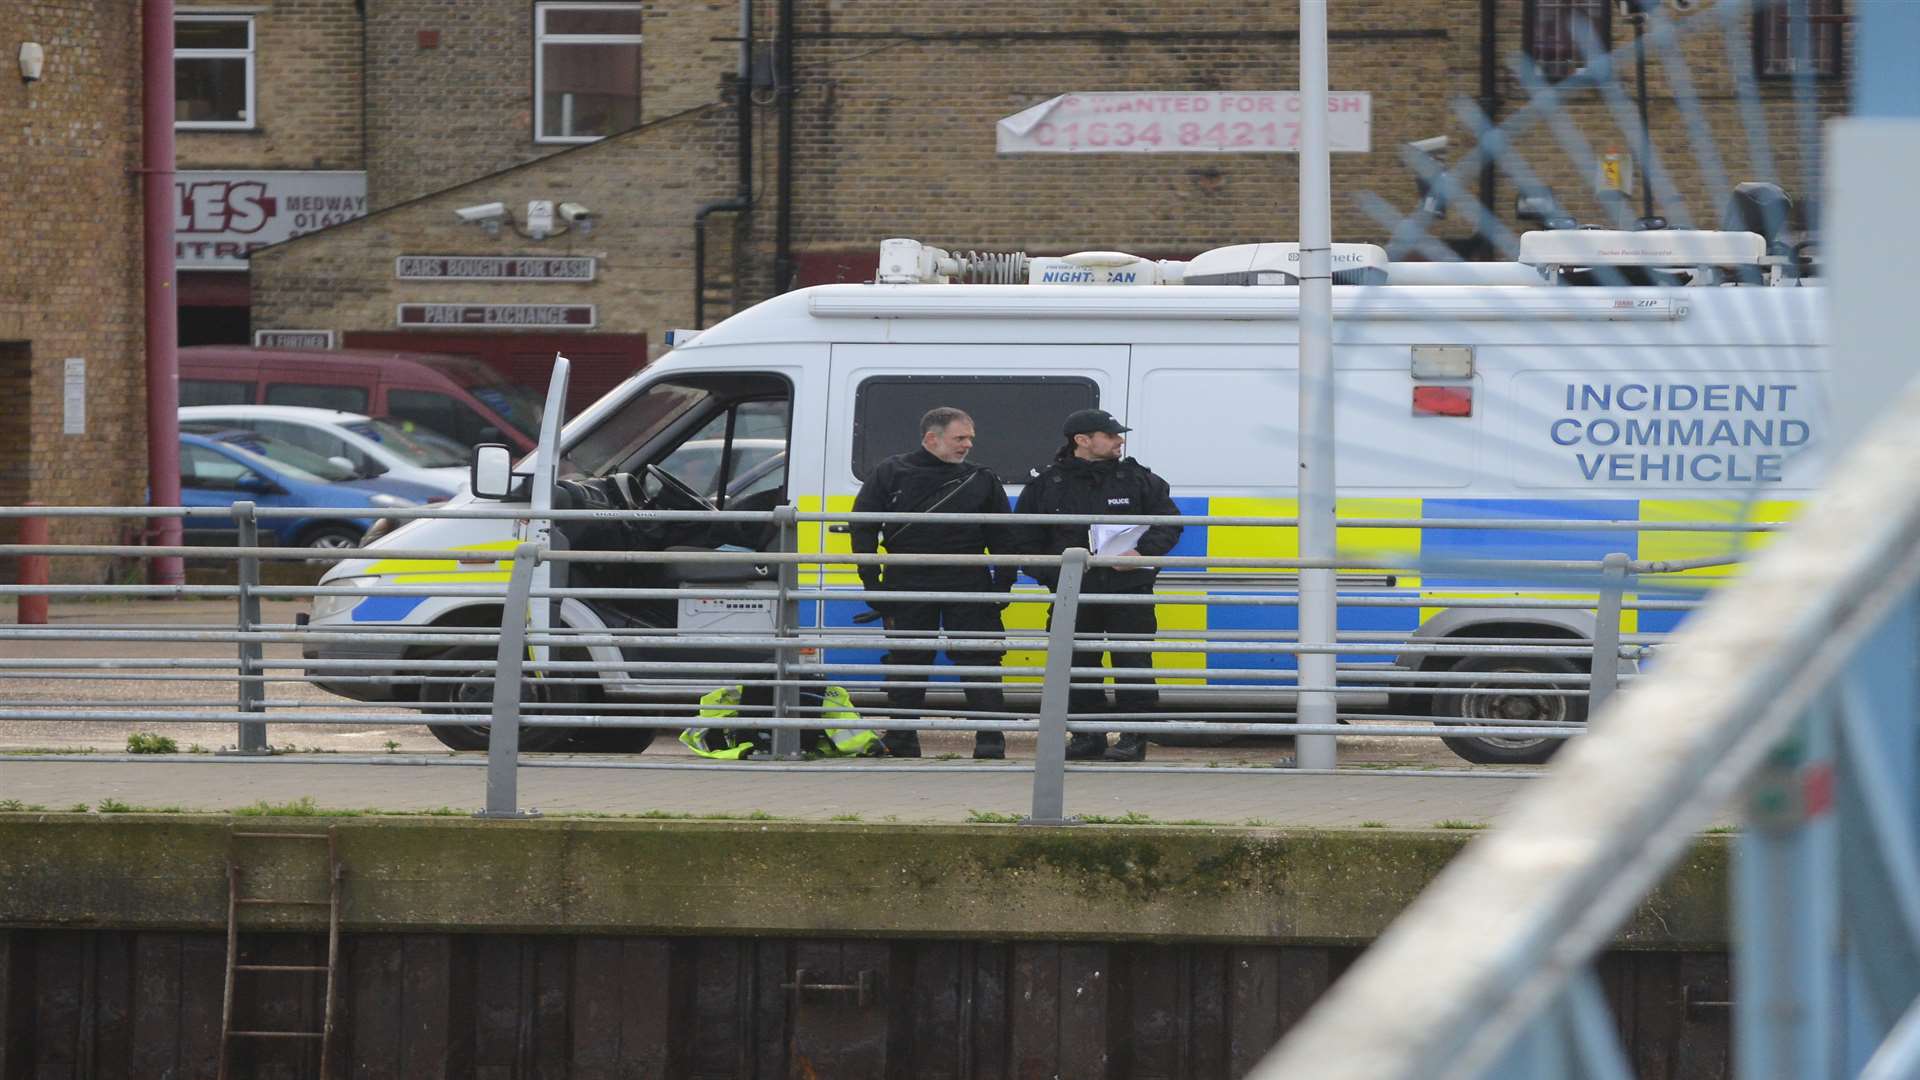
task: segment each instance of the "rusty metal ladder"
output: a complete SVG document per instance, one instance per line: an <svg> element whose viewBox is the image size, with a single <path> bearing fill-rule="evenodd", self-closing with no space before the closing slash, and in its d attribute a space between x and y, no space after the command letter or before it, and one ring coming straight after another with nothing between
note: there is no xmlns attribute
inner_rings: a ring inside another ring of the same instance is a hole
<svg viewBox="0 0 1920 1080"><path fill-rule="evenodd" d="M229 896L227 926L227 954L222 1009L222 1029L218 1073L219 1080L228 1080L232 1045L235 1039L279 1039L318 1040L320 1047L320 1077L328 1077L335 1022L336 978L338 969L340 914L343 867L338 857L334 827L323 833L283 832L231 832L232 843L263 840L322 841L326 844L330 895L324 900L241 896L240 859L230 846L228 865ZM326 973L323 1026L320 1031L235 1030L233 1026L233 1003L237 977L243 973ZM242 906L324 907L328 909L327 964L240 964L238 949L238 914Z"/></svg>

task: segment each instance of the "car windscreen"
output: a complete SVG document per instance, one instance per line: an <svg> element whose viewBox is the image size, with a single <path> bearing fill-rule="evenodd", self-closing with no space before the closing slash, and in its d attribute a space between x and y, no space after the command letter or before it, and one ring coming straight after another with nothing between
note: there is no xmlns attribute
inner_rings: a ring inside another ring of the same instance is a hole
<svg viewBox="0 0 1920 1080"><path fill-rule="evenodd" d="M222 444L242 450L268 462L276 469L297 479L319 482L332 482L355 479L358 475L354 469L346 468L320 455L288 443L249 431L221 432L217 437Z"/></svg>
<svg viewBox="0 0 1920 1080"><path fill-rule="evenodd" d="M601 476L620 468L657 435L710 397L712 392L702 387L667 382L655 384L624 403L562 454L559 471L560 477Z"/></svg>
<svg viewBox="0 0 1920 1080"><path fill-rule="evenodd" d="M542 424L544 407L540 396L520 386L501 381L467 384L465 388L474 398L499 415L520 432L530 438L535 438Z"/></svg>
<svg viewBox="0 0 1920 1080"><path fill-rule="evenodd" d="M270 476L276 475L289 479L317 483L329 482L332 478L315 475L287 462L274 459L250 449L246 443L233 441L224 438L219 440L224 447L255 471Z"/></svg>
<svg viewBox="0 0 1920 1080"><path fill-rule="evenodd" d="M410 433L385 420L374 419L346 423L341 426L347 431L377 443L407 464L423 468L459 467L467 464L467 451L451 440L436 435L424 428Z"/></svg>

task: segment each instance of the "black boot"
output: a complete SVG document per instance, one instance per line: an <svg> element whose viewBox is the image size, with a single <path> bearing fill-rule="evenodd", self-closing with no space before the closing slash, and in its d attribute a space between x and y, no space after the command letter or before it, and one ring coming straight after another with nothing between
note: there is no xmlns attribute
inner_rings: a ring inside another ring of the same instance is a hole
<svg viewBox="0 0 1920 1080"><path fill-rule="evenodd" d="M1070 736L1065 752L1065 759L1070 760L1092 760L1102 758L1107 749L1106 735L1102 733L1075 733Z"/></svg>
<svg viewBox="0 0 1920 1080"><path fill-rule="evenodd" d="M976 733L972 757L976 759L989 760L1000 760L1005 758L1005 743L1004 734L999 731L981 731Z"/></svg>
<svg viewBox="0 0 1920 1080"><path fill-rule="evenodd" d="M1147 740L1145 736L1137 733L1122 733L1113 746L1105 751L1104 759L1109 761L1136 762L1144 760L1146 756Z"/></svg>
<svg viewBox="0 0 1920 1080"><path fill-rule="evenodd" d="M917 731L911 730L888 731L881 739L889 757L906 758L920 758L922 755Z"/></svg>

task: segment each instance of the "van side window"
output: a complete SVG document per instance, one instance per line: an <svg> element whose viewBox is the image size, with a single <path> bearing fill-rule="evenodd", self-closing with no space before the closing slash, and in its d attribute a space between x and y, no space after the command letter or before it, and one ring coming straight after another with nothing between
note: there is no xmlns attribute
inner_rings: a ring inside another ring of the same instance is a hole
<svg viewBox="0 0 1920 1080"><path fill-rule="evenodd" d="M920 446L919 417L937 406L959 407L974 418L979 438L969 459L991 468L1004 482L1018 485L1049 464L1064 441L1060 434L1061 421L1071 412L1100 406L1098 385L1088 378L1064 376L956 376L884 375L862 380L856 392L852 446L854 477L863 480L880 460Z"/></svg>
<svg viewBox="0 0 1920 1080"><path fill-rule="evenodd" d="M360 413L365 413L369 402L368 391L363 387L335 384L310 384L277 383L267 385L265 404L314 407Z"/></svg>
<svg viewBox="0 0 1920 1080"><path fill-rule="evenodd" d="M637 472L651 462L673 471L665 462L674 449L696 441L724 439L726 417L734 415L736 439L773 439L785 445L792 389L785 377L761 373L686 373L650 385L628 397L564 449L560 465L561 477L602 476L616 472ZM735 475L746 476L745 465Z"/></svg>
<svg viewBox="0 0 1920 1080"><path fill-rule="evenodd" d="M388 415L407 429L410 422L452 438L466 446L499 441L502 436L497 427L469 406L446 394L433 391L400 389L390 389L387 394Z"/></svg>
<svg viewBox="0 0 1920 1080"><path fill-rule="evenodd" d="M748 400L711 417L657 465L724 509L752 496L770 496L742 509L763 509L777 505L777 493L785 489L788 436L788 407L785 400Z"/></svg>
<svg viewBox="0 0 1920 1080"><path fill-rule="evenodd" d="M179 382L179 402L180 406L253 404L255 384L249 381L233 381L183 378Z"/></svg>

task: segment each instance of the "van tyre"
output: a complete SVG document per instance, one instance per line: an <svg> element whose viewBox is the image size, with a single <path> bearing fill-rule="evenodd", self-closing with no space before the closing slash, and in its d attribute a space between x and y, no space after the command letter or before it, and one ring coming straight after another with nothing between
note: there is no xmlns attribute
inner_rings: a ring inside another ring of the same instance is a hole
<svg viewBox="0 0 1920 1080"><path fill-rule="evenodd" d="M1435 694L1435 719L1440 723L1498 724L1549 721L1585 723L1587 710L1585 697L1544 694L1535 691L1579 688L1572 684L1545 682L1532 686L1514 682L1468 683L1466 689L1497 690L1501 693ZM1542 764L1549 760L1567 740L1558 738L1507 738L1463 736L1442 738L1447 747L1460 758L1476 764ZM1562 657L1517 657L1481 656L1464 658L1450 670L1457 673L1521 674L1526 673L1581 674L1583 669Z"/></svg>
<svg viewBox="0 0 1920 1080"><path fill-rule="evenodd" d="M465 712L491 716L493 687L490 681L427 682L420 693L425 703L459 706L453 710L434 708L434 715ZM437 723L428 725L432 734L451 750L484 751L489 748L489 727L481 725ZM491 676L498 650L485 646L462 646L445 650L436 659L485 661L470 669L442 669L428 673L438 678L478 676L481 680ZM564 744L573 733L566 728L522 726L519 735L520 750L528 752L551 750ZM522 702L542 702L550 700L551 690L538 685L538 680L526 679L522 686Z"/></svg>

